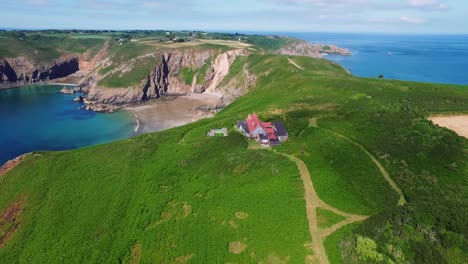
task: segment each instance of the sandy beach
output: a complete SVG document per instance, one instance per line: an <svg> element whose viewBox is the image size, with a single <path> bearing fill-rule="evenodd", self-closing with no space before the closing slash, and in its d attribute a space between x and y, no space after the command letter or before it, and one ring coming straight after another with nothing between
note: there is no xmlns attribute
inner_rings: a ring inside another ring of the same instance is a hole
<svg viewBox="0 0 468 264"><path fill-rule="evenodd" d="M214 108L220 98L218 96L207 94L192 94L190 95L177 97L171 100L159 101L160 100L154 101L149 104L141 106L126 108L130 111L133 112L137 120L135 131L136 133L140 134L160 131L184 125L205 118L213 116L213 114L209 112L200 110L199 108L208 107Z"/></svg>

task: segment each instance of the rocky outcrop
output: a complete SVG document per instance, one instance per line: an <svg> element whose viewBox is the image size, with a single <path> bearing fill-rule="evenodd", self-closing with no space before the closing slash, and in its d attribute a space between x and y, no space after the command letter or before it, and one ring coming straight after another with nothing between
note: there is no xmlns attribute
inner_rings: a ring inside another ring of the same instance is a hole
<svg viewBox="0 0 468 264"><path fill-rule="evenodd" d="M78 71L79 69L79 58L72 56L64 56L51 64L35 64L25 57L9 58L0 59L0 88L7 88L30 84L56 79L68 76Z"/></svg>
<svg viewBox="0 0 468 264"><path fill-rule="evenodd" d="M225 94L229 93L228 89L218 89L220 85L229 72L231 66L238 56L243 56L247 54L245 50L239 49L217 54L215 50L194 51L192 50L176 50L163 52L161 55L161 62L156 65L139 87L119 88L120 89L98 87L97 82L101 76L91 76L83 80L80 86L82 91L87 93L87 100L88 110L101 111L108 109L115 111L111 106L131 106L143 103L149 100L167 96L180 95L185 95L191 93L204 93L217 94L220 98ZM190 68L195 71L201 68L208 63L210 64L206 73L200 72L194 75L192 82L188 85L180 73L183 68ZM230 93L223 105L232 102L233 98L239 93Z"/></svg>
<svg viewBox="0 0 468 264"><path fill-rule="evenodd" d="M29 152L28 154L24 154L13 159L8 161L2 165L0 167L0 178L19 164L29 155L31 154Z"/></svg>
<svg viewBox="0 0 468 264"><path fill-rule="evenodd" d="M67 94L74 94L75 92L76 91L72 88L68 89L67 87L63 87L60 91L60 93Z"/></svg>
<svg viewBox="0 0 468 264"><path fill-rule="evenodd" d="M221 109L225 107L235 101L239 97L244 95L248 92L250 88L254 87L256 85L257 77L256 75L249 72L248 65L244 65L243 70L235 76L229 80L220 84L217 89L222 91L222 95L216 106L216 109Z"/></svg>
<svg viewBox="0 0 468 264"><path fill-rule="evenodd" d="M323 58L323 54L334 54L338 55L349 56L353 54L347 49L341 48L334 45L314 44L304 41L295 41L282 48L278 51L279 54L295 56L306 56L316 58Z"/></svg>
<svg viewBox="0 0 468 264"><path fill-rule="evenodd" d="M216 89L220 86L219 85L224 79L228 74L231 66L234 62L238 56L242 56L246 55L245 50L234 50L223 53L219 55L211 66L211 69L208 75L205 92L212 94L217 94L221 96L223 95L224 91L220 89Z"/></svg>

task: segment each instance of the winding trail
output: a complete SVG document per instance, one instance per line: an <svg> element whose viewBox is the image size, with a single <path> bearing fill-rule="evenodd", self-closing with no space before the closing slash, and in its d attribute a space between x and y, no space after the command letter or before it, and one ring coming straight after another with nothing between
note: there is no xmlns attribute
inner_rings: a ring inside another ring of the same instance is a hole
<svg viewBox="0 0 468 264"><path fill-rule="evenodd" d="M312 240L311 245L318 263L323 264L327 264L329 263L324 244L324 239L339 229L347 225L367 219L370 216L351 214L340 210L322 201L315 190L309 170L307 166L302 160L295 156L273 150L277 154L284 156L296 163L302 179L304 188L305 196L307 218L309 223L309 230ZM406 201L401 190L393 180L388 172L380 162L368 151L362 145L347 137L334 131L324 128L320 128L334 134L339 137L346 140L359 148L367 154L376 165L384 177L393 189L398 193L400 197L398 205L404 205ZM328 228L324 229L319 228L318 225L317 208L320 208L328 210L338 215L344 216L346 219ZM309 126L299 133L301 134L306 130L311 127L319 128L317 122L317 118L309 119ZM249 149L260 149L254 144L249 144ZM301 68L289 59L288 59L292 64L301 69Z"/></svg>
<svg viewBox="0 0 468 264"><path fill-rule="evenodd" d="M309 231L312 238L312 247L319 264L329 264L324 245L324 239L335 231L344 226L352 223L365 220L368 216L357 215L344 212L327 204L318 197L312 182L310 173L305 163L300 159L294 156L288 154L277 152L277 153L286 157L295 162L299 170L304 186L307 216L309 224ZM327 229L322 230L318 227L317 214L317 208L322 208L343 216L348 219L342 221Z"/></svg>
<svg viewBox="0 0 468 264"><path fill-rule="evenodd" d="M294 61L289 58L288 57L288 61L297 68L301 70L303 70L305 69L295 63Z"/></svg>

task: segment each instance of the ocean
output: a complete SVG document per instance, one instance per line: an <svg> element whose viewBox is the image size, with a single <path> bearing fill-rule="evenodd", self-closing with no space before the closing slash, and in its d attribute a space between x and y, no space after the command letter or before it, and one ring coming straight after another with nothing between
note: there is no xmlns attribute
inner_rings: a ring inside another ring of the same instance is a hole
<svg viewBox="0 0 468 264"><path fill-rule="evenodd" d="M130 112L122 111L111 114L96 113L79 109L83 104L72 101L78 94L66 95L58 92L64 86L48 85L38 85L4 90L0 90L0 120L2 126L0 130L0 165L9 160L27 152L46 150L66 150L99 144L130 137L135 134L136 120Z"/></svg>
<svg viewBox="0 0 468 264"><path fill-rule="evenodd" d="M468 81L468 35L387 35L365 34L327 33L278 33L306 40L312 43L321 43L332 44L349 49L354 55L347 57L332 55L326 56L326 58L338 63L350 71L354 76L377 78L381 73L387 79L393 79L426 82L467 85Z"/></svg>

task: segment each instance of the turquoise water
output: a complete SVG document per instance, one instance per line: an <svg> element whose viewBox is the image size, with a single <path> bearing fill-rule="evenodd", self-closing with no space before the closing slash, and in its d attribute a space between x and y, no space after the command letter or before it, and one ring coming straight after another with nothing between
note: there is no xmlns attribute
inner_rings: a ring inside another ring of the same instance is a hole
<svg viewBox="0 0 468 264"><path fill-rule="evenodd" d="M4 90L0 90L0 119L2 126L0 130L0 164L19 155L33 151L50 150L67 150L104 143L133 136L136 123L131 113L124 111L111 114L103 114L77 109L84 105L73 101L78 95L66 95L58 93L62 86L42 85L44 86L31 86Z"/></svg>
<svg viewBox="0 0 468 264"><path fill-rule="evenodd" d="M388 79L392 79L465 85L468 84L468 35L388 35L333 33L283 33L315 43L324 43L333 44L350 49L353 55L349 57L337 56L326 56L326 58L336 62L351 71L353 75L364 77L371 77L375 78L381 74Z"/></svg>

